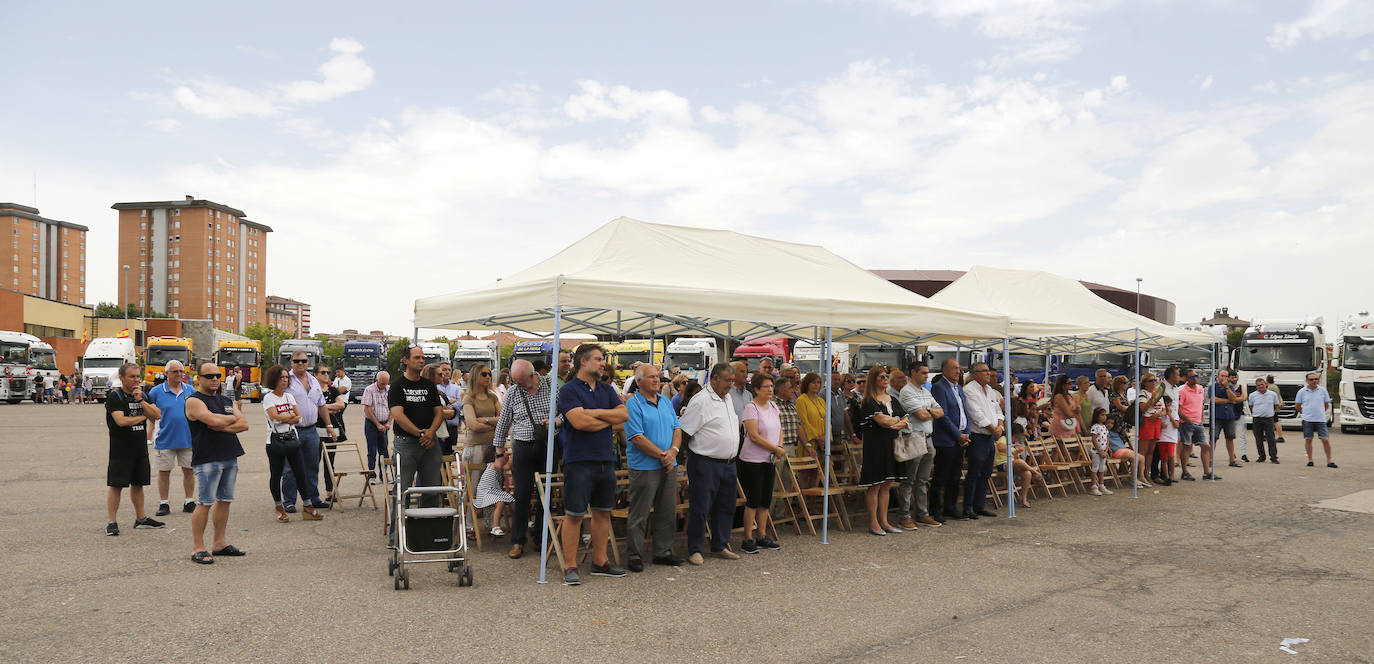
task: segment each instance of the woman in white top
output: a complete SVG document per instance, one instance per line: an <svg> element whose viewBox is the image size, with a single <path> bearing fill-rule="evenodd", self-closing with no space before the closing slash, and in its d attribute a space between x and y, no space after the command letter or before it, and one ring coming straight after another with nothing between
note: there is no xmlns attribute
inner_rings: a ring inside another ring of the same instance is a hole
<svg viewBox="0 0 1374 664"><path fill-rule="evenodd" d="M264 395L262 402L268 425L266 448L270 471L270 489L274 500L277 520L284 523L289 521L289 516L284 509L281 491L281 481L284 464L289 463L295 477L305 478L303 454L299 443L290 451L275 451L271 439L271 432L296 434L294 426L300 421L300 413L293 395L285 391L289 382L289 375L281 365L272 365L266 371L263 384L272 387L272 391ZM303 507L302 518L306 520L320 520L324 517L312 506L318 501L318 496L307 496L302 493L306 490L305 482L298 482Z"/></svg>

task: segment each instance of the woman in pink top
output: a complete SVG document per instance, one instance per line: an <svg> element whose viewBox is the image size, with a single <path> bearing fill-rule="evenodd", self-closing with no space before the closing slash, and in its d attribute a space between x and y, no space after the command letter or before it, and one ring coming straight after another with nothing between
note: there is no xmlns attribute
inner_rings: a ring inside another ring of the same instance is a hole
<svg viewBox="0 0 1374 664"><path fill-rule="evenodd" d="M741 549L746 554L757 554L761 548L780 549L779 545L767 536L767 527L771 506L775 475L774 457L786 455L781 446L781 426L779 409L773 402L774 378L764 372L758 372L750 381L755 398L745 405L740 419L746 430L746 440L741 448L738 460L738 478L746 499L743 517L745 536Z"/></svg>

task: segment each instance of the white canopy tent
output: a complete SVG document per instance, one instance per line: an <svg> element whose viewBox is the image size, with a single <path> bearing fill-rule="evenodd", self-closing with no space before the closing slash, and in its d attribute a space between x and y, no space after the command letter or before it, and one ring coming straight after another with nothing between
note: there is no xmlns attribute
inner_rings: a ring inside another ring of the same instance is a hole
<svg viewBox="0 0 1374 664"><path fill-rule="evenodd" d="M906 344L949 339L1004 338L1008 332L1007 317L932 301L893 284L819 246L791 243L719 230L652 224L621 216L548 259L487 286L463 292L416 299L413 325L429 328L514 330L532 334L552 334L556 345L562 332L582 332L620 337L697 333L733 339L769 334L822 341L827 367L832 342ZM548 532L541 544L540 583L545 581ZM554 441L549 431L546 471L552 474ZM826 464L830 454L830 427L826 427ZM554 420L556 400L551 400L549 420ZM823 542L828 536L828 519L823 522ZM827 395L832 388L828 371L825 375Z"/></svg>

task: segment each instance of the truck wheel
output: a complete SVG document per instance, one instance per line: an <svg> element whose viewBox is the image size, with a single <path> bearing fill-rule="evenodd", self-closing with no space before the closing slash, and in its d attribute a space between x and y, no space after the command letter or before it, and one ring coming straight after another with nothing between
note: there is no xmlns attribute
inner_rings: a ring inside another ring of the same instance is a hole
<svg viewBox="0 0 1374 664"><path fill-rule="evenodd" d="M20 398L11 398L7 399L7 403L14 405L20 404L24 400L21 396Z"/></svg>

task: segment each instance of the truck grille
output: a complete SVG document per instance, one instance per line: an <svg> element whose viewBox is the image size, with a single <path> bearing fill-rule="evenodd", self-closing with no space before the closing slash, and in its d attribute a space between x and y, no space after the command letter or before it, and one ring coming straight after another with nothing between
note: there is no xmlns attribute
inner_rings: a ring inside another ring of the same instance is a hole
<svg viewBox="0 0 1374 664"><path fill-rule="evenodd" d="M1355 398L1360 412L1363 417L1374 419L1374 383L1354 383Z"/></svg>
<svg viewBox="0 0 1374 664"><path fill-rule="evenodd" d="M1284 405L1276 411L1276 418L1281 420L1296 418L1297 416L1296 406L1294 405L1300 386L1296 386L1284 384L1277 386Z"/></svg>

